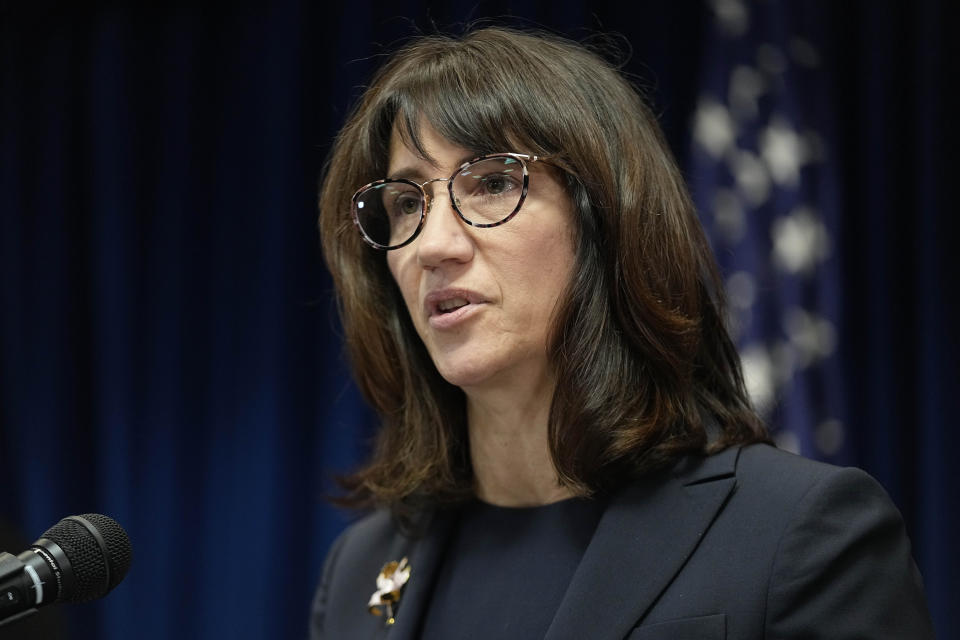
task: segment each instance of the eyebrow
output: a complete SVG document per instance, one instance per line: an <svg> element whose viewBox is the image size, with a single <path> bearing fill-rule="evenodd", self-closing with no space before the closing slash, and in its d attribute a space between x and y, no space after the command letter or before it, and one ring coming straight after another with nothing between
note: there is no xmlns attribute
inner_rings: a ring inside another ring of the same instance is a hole
<svg viewBox="0 0 960 640"><path fill-rule="evenodd" d="M392 179L397 178L411 180L418 183L426 181L432 178L425 175L419 166L405 166L392 171L388 171L387 177ZM465 163L483 154L469 153L456 162L457 169ZM433 163L428 161L428 163L439 171L439 167Z"/></svg>

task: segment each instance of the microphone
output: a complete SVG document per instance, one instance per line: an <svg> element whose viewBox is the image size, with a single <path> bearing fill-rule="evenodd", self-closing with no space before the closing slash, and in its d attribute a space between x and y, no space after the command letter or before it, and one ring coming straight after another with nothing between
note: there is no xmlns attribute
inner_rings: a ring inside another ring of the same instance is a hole
<svg viewBox="0 0 960 640"><path fill-rule="evenodd" d="M58 602L84 602L103 597L123 580L129 569L132 559L132 548L128 535L115 520L101 514L85 514L65 518L49 529L27 550L17 556L0 551L0 627L34 613L39 607Z"/></svg>

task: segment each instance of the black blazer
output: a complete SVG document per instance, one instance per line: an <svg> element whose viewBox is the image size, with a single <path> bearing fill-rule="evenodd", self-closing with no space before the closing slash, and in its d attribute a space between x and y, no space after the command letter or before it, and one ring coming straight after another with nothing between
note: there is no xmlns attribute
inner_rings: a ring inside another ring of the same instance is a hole
<svg viewBox="0 0 960 640"><path fill-rule="evenodd" d="M546 635L547 640L685 640L822 638L827 639L917 639L934 638L920 576L912 559L901 516L877 482L860 470L817 463L764 445L754 445L703 458L687 458L671 471L626 487L611 498ZM422 537L413 539L400 533L386 512L376 512L353 525L336 540L329 553L314 604L311 629L314 640L414 640L429 599L431 587L452 522L451 515L436 513ZM390 627L367 611L367 602L376 587L375 580L385 562L408 557L412 572L396 610L396 624Z"/></svg>

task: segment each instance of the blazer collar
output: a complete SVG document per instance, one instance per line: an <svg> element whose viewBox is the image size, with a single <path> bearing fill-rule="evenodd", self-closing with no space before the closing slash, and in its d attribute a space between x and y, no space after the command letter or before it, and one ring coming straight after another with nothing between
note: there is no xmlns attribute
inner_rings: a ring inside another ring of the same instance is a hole
<svg viewBox="0 0 960 640"><path fill-rule="evenodd" d="M621 639L644 617L659 595L679 572L725 504L735 485L735 471L739 448L732 448L710 457L686 457L672 471L628 486L614 496L605 512L573 578L544 640L558 640L570 638Z"/></svg>
<svg viewBox="0 0 960 640"><path fill-rule="evenodd" d="M413 539L403 536L405 549L398 549L396 557L407 556L411 570L410 578L403 592L398 605L393 626L385 627L387 640L413 640L418 637L421 623L431 596L432 589L441 560L449 538L454 520L453 513L448 510L436 510L427 515L430 519L429 523L421 523L425 528L425 535Z"/></svg>
<svg viewBox="0 0 960 640"><path fill-rule="evenodd" d="M569 638L620 639L641 619L691 555L723 506L735 486L735 471L739 448L732 448L712 456L684 458L673 470L627 486L613 496L598 525L544 640L560 640ZM450 511L436 511L423 537L412 540L404 537L403 548L397 548L394 557L407 556L411 567L411 576L397 609L395 625L384 628L387 640L415 640L455 518ZM623 586L612 590L610 584Z"/></svg>

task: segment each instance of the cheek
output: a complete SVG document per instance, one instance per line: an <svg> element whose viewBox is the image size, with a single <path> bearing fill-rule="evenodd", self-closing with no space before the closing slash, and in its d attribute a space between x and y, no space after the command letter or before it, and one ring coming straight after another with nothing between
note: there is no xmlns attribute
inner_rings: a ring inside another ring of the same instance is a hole
<svg viewBox="0 0 960 640"><path fill-rule="evenodd" d="M557 305L563 300L573 278L575 259L575 255L569 235L565 232L557 234L553 239L554 244L552 250L544 253L544 258L536 267L537 273L531 275L532 280L537 283L536 291L530 294L540 294L545 325L549 325L557 311Z"/></svg>
<svg viewBox="0 0 960 640"><path fill-rule="evenodd" d="M407 257L395 251L388 253L387 260L389 270L414 320L416 320L416 314L413 313L414 306L417 305L419 284L416 277L416 273Z"/></svg>
<svg viewBox="0 0 960 640"><path fill-rule="evenodd" d="M531 281L535 282L538 289L548 290L552 292L564 288L572 273L575 260L575 252L572 234L569 224L557 224L554 228L540 236L535 244L528 252L530 259L528 268Z"/></svg>

